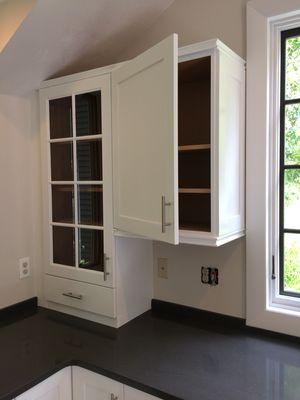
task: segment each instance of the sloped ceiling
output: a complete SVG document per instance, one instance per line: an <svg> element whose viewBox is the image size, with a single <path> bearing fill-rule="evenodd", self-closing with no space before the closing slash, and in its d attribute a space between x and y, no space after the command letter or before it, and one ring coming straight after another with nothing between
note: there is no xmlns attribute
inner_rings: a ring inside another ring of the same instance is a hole
<svg viewBox="0 0 300 400"><path fill-rule="evenodd" d="M46 79L101 66L120 61L120 54L124 48L128 47L129 43L151 26L160 15L175 0L38 0L31 12L23 22L0 55L0 93L22 94L39 87L41 82Z"/></svg>
<svg viewBox="0 0 300 400"><path fill-rule="evenodd" d="M1 52L15 33L34 6L37 0L0 0L0 52Z"/></svg>

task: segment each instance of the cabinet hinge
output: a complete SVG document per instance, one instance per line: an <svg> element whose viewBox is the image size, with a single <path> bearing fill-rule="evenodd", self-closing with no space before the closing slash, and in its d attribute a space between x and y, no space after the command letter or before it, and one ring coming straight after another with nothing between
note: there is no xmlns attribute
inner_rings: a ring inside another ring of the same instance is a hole
<svg viewBox="0 0 300 400"><path fill-rule="evenodd" d="M272 280L276 279L275 270L275 258L273 254L272 259L272 271L271 278Z"/></svg>

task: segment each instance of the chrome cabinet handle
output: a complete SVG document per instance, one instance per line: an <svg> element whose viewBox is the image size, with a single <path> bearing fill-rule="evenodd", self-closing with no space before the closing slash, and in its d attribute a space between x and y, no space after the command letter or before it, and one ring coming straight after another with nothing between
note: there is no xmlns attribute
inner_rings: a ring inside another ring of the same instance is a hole
<svg viewBox="0 0 300 400"><path fill-rule="evenodd" d="M167 226L171 226L171 223L167 222L166 221L166 209L165 211L166 206L171 206L171 202L166 202L165 197L166 196L162 196L162 205L161 203L162 211L162 233L164 233L166 232L166 228Z"/></svg>
<svg viewBox="0 0 300 400"><path fill-rule="evenodd" d="M111 400L118 400L118 396L115 396L112 392L111 394Z"/></svg>
<svg viewBox="0 0 300 400"><path fill-rule="evenodd" d="M104 261L103 259L104 263L103 268L104 277L104 281L106 281L109 274L110 274L107 270L107 262L110 258L104 253Z"/></svg>
<svg viewBox="0 0 300 400"><path fill-rule="evenodd" d="M75 294L71 292L66 292L61 294L63 295L63 296L72 298L76 299L81 300L83 299L83 295L79 294Z"/></svg>

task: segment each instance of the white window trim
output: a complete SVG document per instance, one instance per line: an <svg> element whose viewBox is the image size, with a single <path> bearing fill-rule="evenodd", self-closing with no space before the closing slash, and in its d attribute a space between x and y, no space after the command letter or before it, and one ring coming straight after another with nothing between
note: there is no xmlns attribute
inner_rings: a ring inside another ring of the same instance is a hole
<svg viewBox="0 0 300 400"><path fill-rule="evenodd" d="M270 53L271 25L285 18L296 18L299 13L299 0L253 0L247 3L247 114L246 179L246 217L247 225L246 248L246 319L247 325L300 337L300 313L296 307L279 306L270 302L270 290L271 282L270 277L273 247L270 222L274 224L273 216L274 206L270 210L270 203L273 198L270 192L270 169L274 149L269 147L274 145L270 132L270 107L274 105L272 101L272 91L270 69Z"/></svg>
<svg viewBox="0 0 300 400"><path fill-rule="evenodd" d="M270 39L269 60L270 71L269 94L269 152L270 156L269 159L270 163L269 168L269 191L270 195L269 200L270 217L269 224L269 241L271 242L269 258L270 261L269 266L269 307L276 307L296 312L300 312L300 298L284 295L280 295L279 288L280 281L279 244L279 182L280 148L280 79L281 57L281 32L287 30L300 27L300 11L289 15L273 17L269 19L269 35ZM271 279L273 266L272 259L274 255L274 270L276 279Z"/></svg>

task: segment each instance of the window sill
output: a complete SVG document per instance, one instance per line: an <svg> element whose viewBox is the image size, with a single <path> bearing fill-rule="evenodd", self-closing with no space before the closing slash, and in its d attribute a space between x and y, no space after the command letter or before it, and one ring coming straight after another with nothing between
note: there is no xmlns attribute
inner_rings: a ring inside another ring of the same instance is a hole
<svg viewBox="0 0 300 400"><path fill-rule="evenodd" d="M267 308L267 311L272 312L279 314L283 314L291 316L300 318L300 303L298 307L296 307L296 306L272 302L274 303L270 304Z"/></svg>

